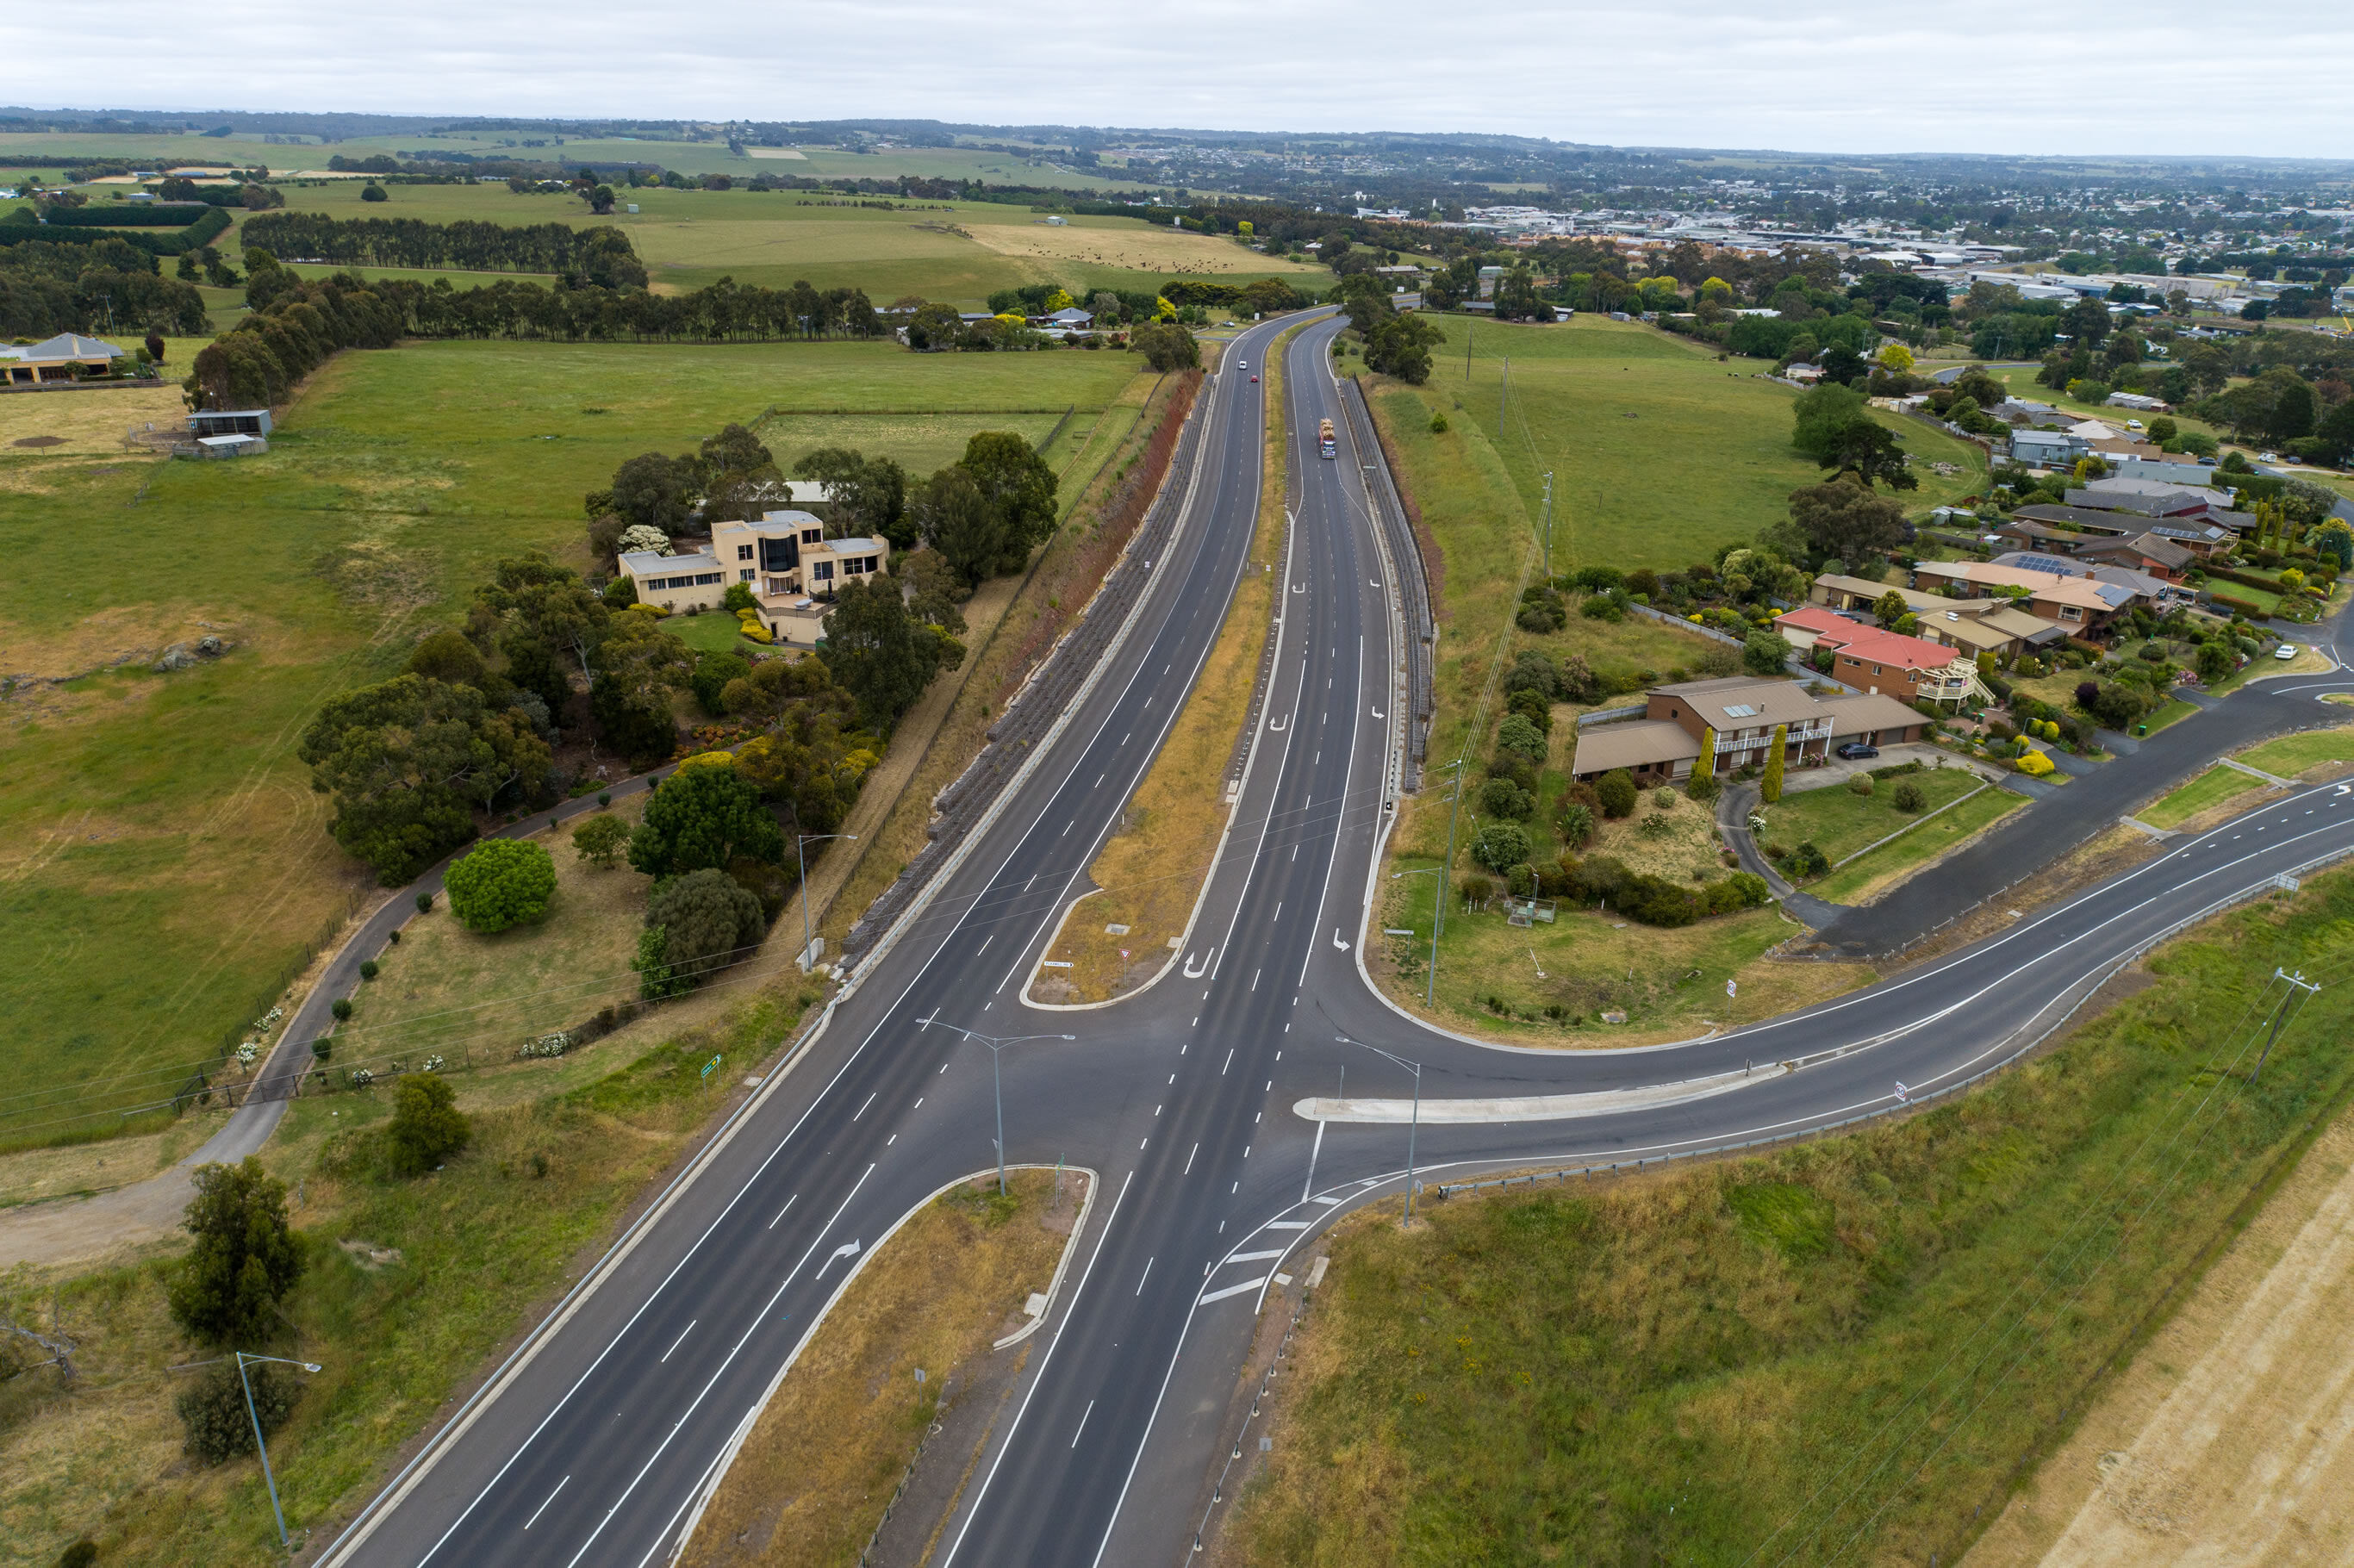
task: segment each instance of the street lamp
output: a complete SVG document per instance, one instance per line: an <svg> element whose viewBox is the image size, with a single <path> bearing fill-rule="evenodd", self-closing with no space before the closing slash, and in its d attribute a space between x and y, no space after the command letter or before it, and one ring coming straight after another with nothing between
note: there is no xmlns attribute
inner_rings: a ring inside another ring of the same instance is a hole
<svg viewBox="0 0 2354 1568"><path fill-rule="evenodd" d="M834 834L796 835L797 863L800 869L801 899L804 916L804 943L802 953L804 968L811 962L809 955L812 938L806 878L805 842L836 839L855 840L856 834Z"/></svg>
<svg viewBox="0 0 2354 1568"><path fill-rule="evenodd" d="M1435 976L1438 955L1437 903L1445 897L1443 882L1434 889L1435 903L1431 958L1426 983L1426 1006L1435 1008ZM1444 867L1408 870L1392 874L1391 881L1406 876L1423 874L1444 878Z"/></svg>
<svg viewBox="0 0 2354 1568"><path fill-rule="evenodd" d="M1338 1042L1368 1050L1411 1072L1415 1084L1412 1118L1410 1121L1409 1144L1405 1214L1401 1228L1410 1227L1415 1185L1414 1180L1416 1139L1418 1129L1419 1086L1423 1066L1379 1047L1341 1035L1335 1035Z"/></svg>
<svg viewBox="0 0 2354 1568"><path fill-rule="evenodd" d="M246 1369L249 1364L274 1363L297 1366L308 1372L315 1373L323 1370L321 1364L276 1357L251 1354L239 1351L233 1353L255 1436L261 1466L282 1546L291 1550L291 1542L267 1454L266 1441L260 1424ZM175 1366L172 1371L189 1371L219 1363L220 1358L208 1361Z"/></svg>
<svg viewBox="0 0 2354 1568"><path fill-rule="evenodd" d="M992 1080L996 1107L998 1170L1001 1196L1006 1192L1005 1161L1004 1158L1002 1078L999 1069L999 1054L1004 1047L1013 1044L1045 1039L1076 1040L1073 1034L1040 1034L1013 1037L991 1037L956 1025L941 1022L938 1026L949 1029L991 1049L992 1057ZM928 1027L938 1020L928 1020L922 1027Z"/></svg>
<svg viewBox="0 0 2354 1568"><path fill-rule="evenodd" d="M1453 784L1454 791L1452 802L1447 855L1442 863L1435 925L1434 944L1438 933L1443 931L1446 896L1449 886L1449 874L1456 853L1458 822L1459 819L1464 776L1461 770L1465 766L1465 758L1459 758L1455 761L1442 765L1442 770L1450 768L1458 770Z"/></svg>

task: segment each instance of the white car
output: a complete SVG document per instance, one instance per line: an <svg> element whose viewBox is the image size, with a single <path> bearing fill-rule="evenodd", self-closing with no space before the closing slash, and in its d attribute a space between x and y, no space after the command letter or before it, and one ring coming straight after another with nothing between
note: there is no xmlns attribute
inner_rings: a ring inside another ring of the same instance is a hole
<svg viewBox="0 0 2354 1568"><path fill-rule="evenodd" d="M2125 422L2127 429L2140 431L2145 429L2143 422L2137 419L2128 419Z"/></svg>
<svg viewBox="0 0 2354 1568"><path fill-rule="evenodd" d="M2291 662L2296 657L2299 650L2296 644L2284 642L2276 650L2273 657L2281 662Z"/></svg>

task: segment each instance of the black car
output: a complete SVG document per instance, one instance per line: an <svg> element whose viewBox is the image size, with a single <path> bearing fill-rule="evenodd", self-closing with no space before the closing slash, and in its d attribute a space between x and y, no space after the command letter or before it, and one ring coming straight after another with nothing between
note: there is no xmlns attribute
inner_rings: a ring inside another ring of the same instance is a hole
<svg viewBox="0 0 2354 1568"><path fill-rule="evenodd" d="M1850 742L1837 747L1837 754L1840 758L1854 759L1876 758L1880 754L1876 747L1861 742Z"/></svg>

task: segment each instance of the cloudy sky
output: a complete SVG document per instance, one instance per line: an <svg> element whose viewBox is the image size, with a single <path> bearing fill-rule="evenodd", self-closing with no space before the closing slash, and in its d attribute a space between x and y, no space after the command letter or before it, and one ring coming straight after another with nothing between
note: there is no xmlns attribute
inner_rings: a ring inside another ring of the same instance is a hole
<svg viewBox="0 0 2354 1568"><path fill-rule="evenodd" d="M682 6L581 0L564 5L434 0L359 8L258 0L82 0L0 9L0 58L13 61L9 96L71 81L76 106L775 119L899 116L980 122L1278 130L1492 131L1596 143L1848 151L2354 156L2354 6L2344 0L2280 0L2252 11L2179 0L1984 0L1936 6L1882 0L1684 0L1677 6L1450 6L1426 0L1361 0L1351 5L1202 0L1181 5L945 5L927 0L694 0Z"/></svg>

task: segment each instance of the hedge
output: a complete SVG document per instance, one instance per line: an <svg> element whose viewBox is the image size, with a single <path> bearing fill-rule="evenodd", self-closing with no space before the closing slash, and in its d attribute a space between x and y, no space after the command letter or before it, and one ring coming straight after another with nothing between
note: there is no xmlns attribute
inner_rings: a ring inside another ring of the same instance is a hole
<svg viewBox="0 0 2354 1568"><path fill-rule="evenodd" d="M2256 574L2228 567L2208 565L2202 568L2206 576L2212 580L2218 578L2277 593L2291 591L2282 588L2276 580L2269 579Z"/></svg>
<svg viewBox="0 0 2354 1568"><path fill-rule="evenodd" d="M2210 598L2211 602L2237 611L2253 620L2265 620L2272 613L2253 602L2218 593L2211 593Z"/></svg>
<svg viewBox="0 0 2354 1568"><path fill-rule="evenodd" d="M157 256L177 256L207 246L231 227L230 214L223 208L208 206L204 215L180 231L169 234L124 232L118 219L90 226L80 225L0 223L0 246L31 241L89 245L106 239L121 239Z"/></svg>
<svg viewBox="0 0 2354 1568"><path fill-rule="evenodd" d="M208 206L202 202L138 204L127 203L73 208L69 223L62 224L53 220L49 228L68 227L116 226L182 228L201 217Z"/></svg>

